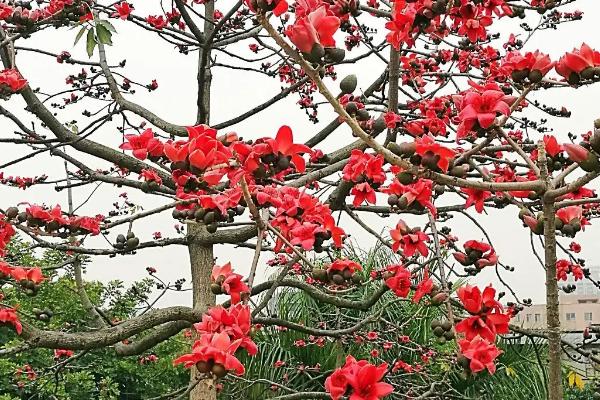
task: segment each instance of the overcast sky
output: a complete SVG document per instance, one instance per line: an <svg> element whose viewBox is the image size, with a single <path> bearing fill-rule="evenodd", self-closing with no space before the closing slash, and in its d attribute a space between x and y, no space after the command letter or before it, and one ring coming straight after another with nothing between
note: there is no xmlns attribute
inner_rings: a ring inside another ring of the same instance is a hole
<svg viewBox="0 0 600 400"><path fill-rule="evenodd" d="M123 74L138 82L147 83L156 78L160 87L150 95L141 89L134 99L170 122L189 126L195 121L197 53L182 55L153 35L129 23L113 20L119 34L113 38L114 46L107 49L110 64L128 59ZM522 298L531 297L536 302L544 302L544 272L530 251L529 230L522 227L517 217L518 210L513 207L502 211L490 210L481 216L469 210L488 231L501 261L516 267L515 273L503 272L503 276ZM240 114L278 93L281 86L278 79L269 79L257 74L217 68L213 80L211 123L218 123ZM87 270L87 278L105 281L116 278L131 282L145 276L145 267L150 266L157 268L162 279L173 281L180 277L189 278L187 248L179 246L165 249L147 249L135 256L97 257ZM333 115L327 107L319 107L320 124L314 125L295 104L299 98L293 94L268 110L230 128L245 138L273 136L281 124L291 125L297 142L306 140L330 121ZM600 16L600 6L596 0L580 0L568 8L584 10L584 21L562 25L558 31L542 31L528 42L525 50L540 49L555 58L585 42L600 50L600 37L597 26ZM559 140L567 141L567 132L580 134L591 129L593 121L600 113L597 103L600 86L577 89L556 89L535 94L535 98L554 107L566 106L573 113L570 119L552 119L550 124ZM77 73L82 67L56 63L53 58L21 50L17 57L17 65L33 87L41 87L45 93L64 89L64 80L67 75ZM83 43L72 46L76 30L45 31L28 40L17 42L20 46L41 48L53 52L69 51L76 59L87 59ZM78 213L88 215L108 212L120 193L127 192L131 200L147 208L163 204L166 200L104 185ZM57 193L48 186L41 185L25 191L2 186L2 208L24 201L52 204L61 203L66 210L66 192ZM6 175L30 176L45 173L54 178L65 176L62 160L44 155L4 170ZM383 62L374 57L352 66L345 65L338 68L339 77L354 71L359 77L359 88L365 89L385 68ZM153 232L160 231L166 236L176 236L170 212L134 224L134 230L142 240L150 240ZM241 273L248 272L252 251L217 245L215 252L221 264L230 261ZM592 225L575 239L583 246L582 256L591 264L600 264L600 256L595 250L600 232L597 221L592 221ZM483 239L482 235L460 214L449 223L461 243L470 239ZM337 130L320 147L326 152L348 143L354 139L346 127ZM121 135L113 125L106 125L90 138L114 146L120 145ZM343 226L361 246L367 249L375 240L346 218ZM80 112L91 103L85 102L58 112L62 122L76 119L85 124ZM133 1L138 16L160 12L159 2ZM504 19L493 31L500 31L504 41L522 20ZM160 304L188 304L191 300L191 293L170 294ZM4 161L26 154L26 148L3 144ZM394 226L399 217L393 216L387 219L368 218L376 230ZM499 283L492 269L487 269L474 280L482 284ZM13 98L5 106L22 116L24 104L20 98ZM0 137L11 137L15 128L8 120L2 119ZM84 201L94 187L89 186L75 190L76 204ZM216 7L225 12L235 1L219 0ZM246 56L252 56L247 47L252 41L246 41L236 48ZM90 246L107 246L103 239L97 238L86 243ZM261 259L263 276L271 272L263 263L270 257L266 254ZM425 224L426 217L406 218L412 223ZM127 230L125 225L111 233L111 239ZM108 166L96 160L89 164L93 169ZM534 14L528 21L533 25L539 17ZM217 60L225 60L223 54L219 52ZM338 37L338 43L343 43L343 34ZM61 102L63 95L53 100ZM330 87L338 87L329 80ZM568 247L569 240L561 240ZM131 121L142 122L138 117Z"/></svg>

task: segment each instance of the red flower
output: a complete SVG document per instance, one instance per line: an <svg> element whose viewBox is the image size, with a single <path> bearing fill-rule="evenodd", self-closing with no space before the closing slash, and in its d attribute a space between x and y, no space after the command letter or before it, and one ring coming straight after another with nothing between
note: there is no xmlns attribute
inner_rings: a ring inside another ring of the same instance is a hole
<svg viewBox="0 0 600 400"><path fill-rule="evenodd" d="M18 335L20 335L22 331L22 326L19 319L18 315L16 313L16 309L12 308L0 308L0 324L8 324L13 325Z"/></svg>
<svg viewBox="0 0 600 400"><path fill-rule="evenodd" d="M412 35L413 27L416 15L416 9L412 7L404 8L404 1L395 3L397 3L394 8L394 12L392 16L392 20L385 23L385 28L390 31L386 36L386 40L397 50L399 50L402 44L407 44L408 48L414 46L415 40Z"/></svg>
<svg viewBox="0 0 600 400"><path fill-rule="evenodd" d="M327 271L339 271L344 272L342 271L348 270L352 274L358 271L362 271L362 266L356 262L349 259L336 259L327 269Z"/></svg>
<svg viewBox="0 0 600 400"><path fill-rule="evenodd" d="M552 135L544 135L543 139L545 147L546 153L552 157L554 157L563 151L563 147L562 146L558 144L557 139Z"/></svg>
<svg viewBox="0 0 600 400"><path fill-rule="evenodd" d="M396 252L401 248L405 257L411 257L418 251L423 257L427 256L429 251L425 242L431 241L430 240L429 236L418 228L409 230L407 225L401 219L395 229L390 231L390 235L393 241L392 249Z"/></svg>
<svg viewBox="0 0 600 400"><path fill-rule="evenodd" d="M477 124L480 128L487 129L493 125L498 114L509 115L510 111L509 103L509 99L501 90L486 89L481 93L474 90L470 90L462 97L455 97L455 101L461 110L458 116L460 123L457 134L457 139L463 139Z"/></svg>
<svg viewBox="0 0 600 400"><path fill-rule="evenodd" d="M464 285L457 290L457 294L465 309L467 311L472 314L477 314L481 312L484 307L488 309L499 309L501 306L495 299L496 290L490 286L486 287L482 293L477 286Z"/></svg>
<svg viewBox="0 0 600 400"><path fill-rule="evenodd" d="M480 337L477 337L471 340L462 340L459 342L460 350L463 356L470 360L469 369L470 367L471 372L476 373L486 369L492 374L495 373L496 368L494 361L502 352L493 344Z"/></svg>
<svg viewBox="0 0 600 400"><path fill-rule="evenodd" d="M450 161L455 157L456 153L454 150L447 148L436 142L432 136L426 135L415 140L416 145L415 152L423 157L424 161L426 157L433 157L437 166L444 172L448 171Z"/></svg>
<svg viewBox="0 0 600 400"><path fill-rule="evenodd" d="M374 183L383 183L387 179L383 170L384 159L382 155L375 155L361 151L363 150L356 149L351 152L350 158L348 161L343 170L343 179L350 182L361 183L365 177Z"/></svg>
<svg viewBox="0 0 600 400"><path fill-rule="evenodd" d="M243 277L232 270L231 263L228 263L220 267L218 266L214 266L211 276L212 282L213 282L221 286L221 290L225 293L230 295L232 304L239 303L243 294L249 294L249 288L242 280Z"/></svg>
<svg viewBox="0 0 600 400"><path fill-rule="evenodd" d="M378 366L373 365L364 360L357 361L353 356L347 356L345 365L335 370L325 381L325 388L333 400L339 400L349 389L353 390L350 396L350 400L378 400L393 392L393 386L387 383L381 382L387 370L387 364L384 363Z"/></svg>
<svg viewBox="0 0 600 400"><path fill-rule="evenodd" d="M43 275L42 270L38 267L34 268L30 268L14 267L11 271L11 275L14 280L18 282L26 281L30 281L35 284L39 284L45 279Z"/></svg>
<svg viewBox="0 0 600 400"><path fill-rule="evenodd" d="M72 350L62 349L55 349L54 352L54 357L55 359L66 358L70 357L74 355L74 353Z"/></svg>
<svg viewBox="0 0 600 400"><path fill-rule="evenodd" d="M461 24L458 33L460 35L464 35L468 37L470 41L474 43L478 40L483 40L487 39L486 27L492 25L492 18L489 16L481 15L481 9L471 4L467 4L462 6L459 11L461 17L456 20Z"/></svg>
<svg viewBox="0 0 600 400"><path fill-rule="evenodd" d="M311 153L311 149L307 146L302 144L293 144L293 134L291 128L288 126L281 126L279 129L275 139L270 139L268 142L272 148L274 153L278 153L281 155L289 157L295 166L297 171L301 173L305 171L305 161L301 154L307 153Z"/></svg>
<svg viewBox="0 0 600 400"><path fill-rule="evenodd" d="M204 334L194 343L191 354L186 354L174 360L173 363L175 365L183 363L186 368L190 368L200 362L215 363L213 364L222 366L226 371L235 371L236 374L241 375L245 372L244 367L234 354L241 344L241 340L236 340L232 341L226 332L211 334Z"/></svg>
<svg viewBox="0 0 600 400"><path fill-rule="evenodd" d="M151 169L143 169L140 173L140 178L142 178L147 182L155 182L159 185L162 185L162 179L155 170Z"/></svg>
<svg viewBox="0 0 600 400"><path fill-rule="evenodd" d="M301 51L305 53L311 53L314 45L319 44L325 47L335 47L335 41L333 36L340 26L340 19L334 15L329 15L325 6L320 6L305 17L298 18L293 25L289 26L286 30L286 34L292 42Z"/></svg>
<svg viewBox="0 0 600 400"><path fill-rule="evenodd" d="M376 204L376 193L370 185L366 182L360 183L355 185L351 190L350 194L354 196L353 203L354 206L357 206L361 204L366 200L369 204Z"/></svg>
<svg viewBox="0 0 600 400"><path fill-rule="evenodd" d="M0 85L5 85L9 87L12 92L16 92L20 91L23 87L27 85L27 80L22 77L18 70L14 69L7 69L0 71Z"/></svg>
<svg viewBox="0 0 600 400"><path fill-rule="evenodd" d="M427 294L431 293L433 286L433 281L430 277L427 268L424 273L423 278L418 284L413 297L412 302L416 304Z"/></svg>
<svg viewBox="0 0 600 400"><path fill-rule="evenodd" d="M486 243L473 240L465 241L464 248L466 253L458 252L452 253L455 259L465 266L474 264L480 269L487 266L495 265L498 261L498 257L492 247Z"/></svg>
<svg viewBox="0 0 600 400"><path fill-rule="evenodd" d="M16 232L10 223L6 222L5 219L6 217L0 214L0 256L3 256L5 253L6 246L10 241L12 237Z"/></svg>
<svg viewBox="0 0 600 400"><path fill-rule="evenodd" d="M458 289L457 293L466 311L474 315L464 319L456 325L457 332L464 333L467 340L471 340L478 335L492 342L493 342L497 333L509 333L508 324L510 320L510 315L503 313L503 309L500 303L495 300L495 290L491 286L485 287L483 294L477 287L467 285Z"/></svg>
<svg viewBox="0 0 600 400"><path fill-rule="evenodd" d="M159 140L155 138L153 131L151 129L147 129L140 135L124 135L127 141L118 147L124 150L133 150L133 156L138 159L142 160L146 159L148 155L156 157L163 155L163 145Z"/></svg>
<svg viewBox="0 0 600 400"><path fill-rule="evenodd" d="M288 10L288 3L284 0L266 0L265 2L269 10L272 11L275 16L280 16ZM254 2L251 0L244 0L244 2L249 9L253 12L256 13L257 10L255 10L252 4Z"/></svg>
<svg viewBox="0 0 600 400"><path fill-rule="evenodd" d="M559 209L556 213L556 217L558 217L563 223L568 224L573 221L581 222L583 215L583 210L581 206L570 206L564 207Z"/></svg>
<svg viewBox="0 0 600 400"><path fill-rule="evenodd" d="M581 250L581 245L575 242L571 242L569 246L569 249L575 253L579 253Z"/></svg>
<svg viewBox="0 0 600 400"><path fill-rule="evenodd" d="M580 49L575 49L571 52L567 52L558 62L555 67L557 73L569 81L569 83L575 84L579 82L582 73L586 70L600 65L600 53L590 48L587 44L583 43Z"/></svg>
<svg viewBox="0 0 600 400"><path fill-rule="evenodd" d="M256 345L249 336L251 327L250 320L250 310L248 306L238 303L228 309L218 306L210 308L207 313L202 316L202 321L198 323L194 324L195 329L202 334L209 333L219 333L224 332L228 334L232 340L241 339L240 347L246 349L250 355L256 354L258 350Z"/></svg>
<svg viewBox="0 0 600 400"><path fill-rule="evenodd" d="M384 114L383 118L386 125L388 129L392 129L396 128L397 124L403 121L403 118L399 115L393 112L388 112Z"/></svg>
<svg viewBox="0 0 600 400"><path fill-rule="evenodd" d="M117 11L112 14L113 17L118 17L123 20L129 19L128 18L134 7L125 1L124 1L119 4L115 5L115 10Z"/></svg>
<svg viewBox="0 0 600 400"><path fill-rule="evenodd" d="M468 195L465 205L465 209L470 207L470 206L474 205L477 212L482 213L484 209L485 201L493 196L492 195L491 192L484 190L469 188L462 188L461 191Z"/></svg>
<svg viewBox="0 0 600 400"><path fill-rule="evenodd" d="M545 76L554 65L555 63L551 61L549 56L536 50L535 52L527 52L524 56L517 51L509 52L503 62L503 66L509 68L510 72L517 71L524 71L524 73L528 74L533 71L538 71L541 79L541 77Z"/></svg>
<svg viewBox="0 0 600 400"><path fill-rule="evenodd" d="M385 280L386 285L398 296L403 298L407 297L410 291L411 287L411 275L409 271L402 265L398 264L387 266L385 274L393 274Z"/></svg>

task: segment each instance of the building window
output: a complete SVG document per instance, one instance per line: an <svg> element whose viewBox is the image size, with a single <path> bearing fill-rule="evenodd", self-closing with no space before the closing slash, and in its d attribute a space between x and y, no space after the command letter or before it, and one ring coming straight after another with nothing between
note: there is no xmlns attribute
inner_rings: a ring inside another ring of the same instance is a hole
<svg viewBox="0 0 600 400"><path fill-rule="evenodd" d="M566 320L569 321L574 321L576 319L575 314L576 313L566 313Z"/></svg>
<svg viewBox="0 0 600 400"><path fill-rule="evenodd" d="M592 321L593 315L592 317L592 312L585 312L584 315L584 320L587 321Z"/></svg>
<svg viewBox="0 0 600 400"><path fill-rule="evenodd" d="M527 314L526 317L526 321L529 322L531 321L531 314Z"/></svg>
<svg viewBox="0 0 600 400"><path fill-rule="evenodd" d="M539 314L535 314L534 318L535 322L541 322L541 315Z"/></svg>

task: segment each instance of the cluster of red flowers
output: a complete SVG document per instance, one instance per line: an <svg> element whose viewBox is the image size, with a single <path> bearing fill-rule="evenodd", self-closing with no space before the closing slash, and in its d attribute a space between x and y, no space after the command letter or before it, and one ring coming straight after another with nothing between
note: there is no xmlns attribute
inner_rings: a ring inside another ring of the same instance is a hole
<svg viewBox="0 0 600 400"><path fill-rule="evenodd" d="M559 259L556 264L557 274L556 276L559 281L561 280L566 281L568 278L568 274L572 274L575 281L584 279L584 274L583 270L581 266L564 259Z"/></svg>
<svg viewBox="0 0 600 400"><path fill-rule="evenodd" d="M387 371L387 364L384 363L378 366L371 364L365 360L357 361L353 356L347 356L345 365L335 370L325 381L325 388L333 400L338 400L348 393L351 399L358 400L378 400L393 392L393 386L387 383L381 381Z"/></svg>
<svg viewBox="0 0 600 400"><path fill-rule="evenodd" d="M357 206L361 204L366 200L369 203L376 204L376 194L375 190L385 181L386 177L383 168L384 160L382 155L373 155L357 149L352 151L351 156L343 170L343 179L347 181L355 183L350 193L354 196L353 205Z"/></svg>
<svg viewBox="0 0 600 400"><path fill-rule="evenodd" d="M482 293L478 287L467 285L458 289L457 294L464 308L471 316L464 319L456 325L456 331L465 335L465 339L459 342L462 355L470 360L470 370L475 373L487 368L490 373L495 373L494 359L501 353L494 344L496 335L509 332L508 324L511 317L510 311L506 312L500 303L495 299L496 293L495 289L490 286L486 287Z"/></svg>
<svg viewBox="0 0 600 400"><path fill-rule="evenodd" d="M429 209L436 216L436 209L432 202L432 193L433 182L425 179L420 179L408 184L403 184L396 176L389 186L382 188L381 191L390 195L400 196L396 203L401 204L405 207L410 207L414 205ZM399 176L408 178L409 180L413 180L412 175L400 172ZM396 172L398 168L391 168Z"/></svg>
<svg viewBox="0 0 600 400"><path fill-rule="evenodd" d="M490 82L482 86L470 81L471 89L462 94L452 96L456 107L459 112L458 117L459 124L457 134L457 141L465 139L473 134L491 127L494 123L498 114L508 116L510 113L510 105L515 101L514 97L506 95L495 82Z"/></svg>
<svg viewBox="0 0 600 400"><path fill-rule="evenodd" d="M319 250L325 240L331 239L337 248L342 246L342 240L345 235L344 230L336 225L329 206L322 203L315 197L299 189L290 187L276 188L255 186L252 193L256 197L258 206L275 208L274 216L271 222L272 226L278 228L283 236L293 245L299 245L305 250L315 249ZM275 251L279 251L285 244L279 236L276 241ZM285 248L286 251L291 252L290 248Z"/></svg>
<svg viewBox="0 0 600 400"><path fill-rule="evenodd" d="M222 266L214 266L211 277L212 284L211 289L215 294L219 294L223 293L231 296L231 303L236 304L240 302L243 296L247 296L250 292L249 288L243 281L243 276L234 272L230 263L228 263Z"/></svg>
<svg viewBox="0 0 600 400"><path fill-rule="evenodd" d="M396 229L390 230L390 235L393 242L392 247L393 251L397 252L401 248L403 256L407 258L412 256L418 252L421 256L425 257L430 253L426 243L430 241L429 236L418 227L411 229L403 220L399 220L396 226Z"/></svg>
<svg viewBox="0 0 600 400"><path fill-rule="evenodd" d="M47 180L47 175L43 175L31 177L11 176L6 177L3 172L0 172L0 183L4 185L12 186L17 187L24 190L30 187L35 184L41 183Z"/></svg>
<svg viewBox="0 0 600 400"><path fill-rule="evenodd" d="M62 236L69 234L85 234L98 235L100 232L100 223L105 219L101 214L94 217L80 216L70 216L63 214L60 205L57 205L51 209L37 205L29 205L24 212L19 213L16 207L11 208L11 219L15 219L21 223L26 223L31 228L43 227L47 233L53 233L57 232ZM62 228L63 232L59 232Z"/></svg>
<svg viewBox="0 0 600 400"><path fill-rule="evenodd" d="M224 376L227 372L232 371L240 375L244 373L244 367L236 357L236 352L241 348L245 349L251 356L257 354L258 348L249 336L251 328L249 306L238 303L227 309L220 306L212 308L203 316L202 321L194 325L195 330L201 336L193 344L191 354L186 354L174 360L174 365L183 363L186 368L196 366L200 372L213 374L219 378Z"/></svg>

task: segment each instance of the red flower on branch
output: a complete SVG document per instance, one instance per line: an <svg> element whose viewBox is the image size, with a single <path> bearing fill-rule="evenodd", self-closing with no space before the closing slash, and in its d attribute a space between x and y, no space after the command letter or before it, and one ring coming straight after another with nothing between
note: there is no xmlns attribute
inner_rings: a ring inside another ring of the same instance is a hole
<svg viewBox="0 0 600 400"><path fill-rule="evenodd" d="M198 369L202 372L215 372L215 365L218 371L220 368L219 374L224 374L228 371L232 371L241 376L245 371L243 364L235 357L235 353L241 344L241 340L231 340L229 336L225 331L220 333L208 334L201 335L201 338L194 343L191 354L186 354L178 358L173 361L173 365L182 364L187 368L197 365Z"/></svg>
<svg viewBox="0 0 600 400"><path fill-rule="evenodd" d="M495 360L502 352L493 344L480 337L477 337L471 340L461 340L459 343L461 354L465 357L470 360L469 369L474 373L487 369L490 374L494 374L496 370Z"/></svg>
<svg viewBox="0 0 600 400"><path fill-rule="evenodd" d="M384 273L385 283L396 295L403 298L407 297L410 291L411 287L411 273L403 265L399 264L392 264L394 265L389 265Z"/></svg>
<svg viewBox="0 0 600 400"><path fill-rule="evenodd" d="M127 2L126 1L122 1L121 3L115 5L115 10L117 11L112 14L113 17L117 17L123 20L127 20L132 11L133 11L134 7Z"/></svg>
<svg viewBox="0 0 600 400"><path fill-rule="evenodd" d="M400 220L395 229L390 231L390 235L393 241L392 249L396 252L401 248L405 257L412 257L417 251L425 258L429 252L426 242L430 241L429 236L418 228L409 229L404 221Z"/></svg>
<svg viewBox="0 0 600 400"><path fill-rule="evenodd" d="M456 155L456 151L443 146L435 141L434 137L426 135L415 140L416 145L415 150L416 154L421 155L423 159L422 164L429 167L431 164L435 164L438 168L444 172L447 172L449 167L450 162Z"/></svg>
<svg viewBox="0 0 600 400"><path fill-rule="evenodd" d="M217 285L220 292L231 295L231 303L234 304L241 302L242 296L249 294L250 290L248 286L242 281L243 277L239 274L233 272L230 262L220 267L215 265L212 272L211 277L212 282ZM215 292L217 292L215 287Z"/></svg>
<svg viewBox="0 0 600 400"><path fill-rule="evenodd" d="M0 324L11 325L13 326L16 332L20 335L22 331L22 325L18 316L16 312L16 309L12 308L0 308Z"/></svg>
<svg viewBox="0 0 600 400"><path fill-rule="evenodd" d="M118 147L124 150L132 150L134 157L141 160L145 160L148 156L158 157L163 155L163 145L159 140L155 138L154 133L151 129L146 129L141 135L125 135L126 142L125 142Z"/></svg>
<svg viewBox="0 0 600 400"><path fill-rule="evenodd" d="M384 363L378 366L373 365L364 360L357 361L353 356L347 356L345 365L335 370L325 381L325 388L333 400L338 400L347 393L348 389L352 390L350 397L351 400L378 400L383 398L393 392L393 386L387 383L381 382L387 371L387 364Z"/></svg>
<svg viewBox="0 0 600 400"><path fill-rule="evenodd" d="M465 205L465 209L469 208L470 206L474 205L475 209L478 213L482 213L484 209L485 203L486 200L492 197L492 193L488 191L484 190L477 189L471 188L462 188L461 191L468 195Z"/></svg>
<svg viewBox="0 0 600 400"><path fill-rule="evenodd" d="M423 296L431 293L433 289L433 281L429 274L428 268L424 270L423 279L418 283L417 287L413 296L412 302L416 304L421 300Z"/></svg>
<svg viewBox="0 0 600 400"><path fill-rule="evenodd" d="M293 25L287 27L285 33L298 49L304 53L310 54L316 45L320 45L325 48L330 47L335 47L335 40L333 36L340 26L340 19L333 15L329 15L325 6L320 6L305 17L298 18Z"/></svg>
<svg viewBox="0 0 600 400"><path fill-rule="evenodd" d="M567 52L564 56L562 56L556 65L555 68L558 74L564 77L570 84L578 84L581 78L588 79L593 78L595 74L594 67L600 66L600 52L594 50L586 44L584 42L579 49L575 49L571 52Z"/></svg>
<svg viewBox="0 0 600 400"><path fill-rule="evenodd" d="M27 85L27 80L23 78L18 70L14 69L7 69L0 71L0 87L3 85L8 87L13 93L17 92Z"/></svg>

